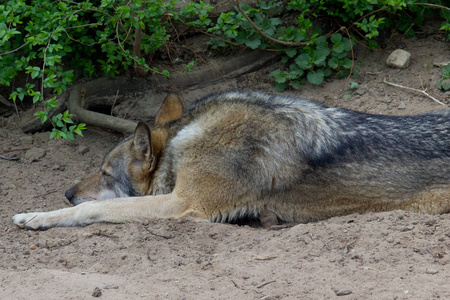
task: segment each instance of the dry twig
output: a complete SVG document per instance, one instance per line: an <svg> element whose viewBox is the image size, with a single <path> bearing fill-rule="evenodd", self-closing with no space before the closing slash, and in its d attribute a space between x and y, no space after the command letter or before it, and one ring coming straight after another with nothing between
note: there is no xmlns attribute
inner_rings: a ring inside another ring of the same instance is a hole
<svg viewBox="0 0 450 300"><path fill-rule="evenodd" d="M422 90L409 87L407 87L397 84L390 82L388 82L384 77L383 82L386 84L397 87L401 88L418 92L423 94L431 99L436 102L442 105L447 106L446 104L440 101L432 96L426 92L426 89Z"/></svg>
<svg viewBox="0 0 450 300"><path fill-rule="evenodd" d="M1 159L15 161L20 160L20 158L18 157L9 157L1 155L0 156Z"/></svg>

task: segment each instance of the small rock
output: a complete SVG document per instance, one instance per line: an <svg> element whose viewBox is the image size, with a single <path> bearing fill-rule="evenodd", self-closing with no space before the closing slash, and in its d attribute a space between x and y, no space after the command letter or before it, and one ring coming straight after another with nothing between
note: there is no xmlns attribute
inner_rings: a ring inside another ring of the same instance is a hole
<svg viewBox="0 0 450 300"><path fill-rule="evenodd" d="M399 105L398 104L398 109L402 110L405 109L406 109L406 107L405 103L401 101Z"/></svg>
<svg viewBox="0 0 450 300"><path fill-rule="evenodd" d="M389 243L393 243L394 242L394 238L393 237L389 237L385 240Z"/></svg>
<svg viewBox="0 0 450 300"><path fill-rule="evenodd" d="M277 216L275 213L267 209L264 209L260 214L259 218L261 223L264 228L268 228L272 226L277 225L279 224Z"/></svg>
<svg viewBox="0 0 450 300"><path fill-rule="evenodd" d="M357 89L355 93L360 96L364 95L366 92L366 90L364 89L359 88L361 89Z"/></svg>
<svg viewBox="0 0 450 300"><path fill-rule="evenodd" d="M108 285L103 288L105 289L116 289L120 288L116 285Z"/></svg>
<svg viewBox="0 0 450 300"><path fill-rule="evenodd" d="M402 227L401 231L402 231L404 232L413 230L415 227L414 225L410 225Z"/></svg>
<svg viewBox="0 0 450 300"><path fill-rule="evenodd" d="M89 152L90 148L88 146L84 145L80 145L77 150L78 153L82 155L88 152Z"/></svg>
<svg viewBox="0 0 450 300"><path fill-rule="evenodd" d="M342 290L338 290L335 292L337 296L343 296L348 295L352 293L352 291L347 289L340 289Z"/></svg>
<svg viewBox="0 0 450 300"><path fill-rule="evenodd" d="M34 162L38 161L44 157L45 157L46 153L46 150L41 148L30 148L25 154L25 158L29 161Z"/></svg>
<svg viewBox="0 0 450 300"><path fill-rule="evenodd" d="M9 190L16 189L16 187L13 183L9 182L6 183L1 185L2 189L5 190Z"/></svg>
<svg viewBox="0 0 450 300"><path fill-rule="evenodd" d="M349 255L351 259L358 259L359 257L359 255L353 250L352 249Z"/></svg>
<svg viewBox="0 0 450 300"><path fill-rule="evenodd" d="M429 268L427 268L426 271L427 274L433 274L433 275L438 273L438 270Z"/></svg>
<svg viewBox="0 0 450 300"><path fill-rule="evenodd" d="M92 295L94 297L100 297L102 294L102 292L100 288L96 287L93 292Z"/></svg>
<svg viewBox="0 0 450 300"><path fill-rule="evenodd" d="M65 167L61 165L56 164L56 166L55 164L52 168L52 170L56 170L63 171L65 170Z"/></svg>
<svg viewBox="0 0 450 300"><path fill-rule="evenodd" d="M386 64L389 66L396 68L404 69L408 67L410 63L410 59L411 55L410 53L406 51L401 49L396 49L398 50L393 51L386 60Z"/></svg>
<svg viewBox="0 0 450 300"><path fill-rule="evenodd" d="M428 226L434 226L437 222L437 220L435 219L431 219L426 221L425 222L424 224Z"/></svg>

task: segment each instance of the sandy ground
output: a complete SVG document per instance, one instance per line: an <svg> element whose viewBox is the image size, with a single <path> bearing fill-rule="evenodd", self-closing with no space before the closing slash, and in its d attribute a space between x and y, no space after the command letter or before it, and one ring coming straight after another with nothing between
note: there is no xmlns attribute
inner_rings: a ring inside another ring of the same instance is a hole
<svg viewBox="0 0 450 300"><path fill-rule="evenodd" d="M105 154L121 138L116 135L90 129L76 142L48 140L48 132L29 135L23 134L18 127L18 118L14 116L0 122L0 154L21 157L19 161L0 160L0 299L89 299L95 297L106 299L390 299L450 299L450 268L450 215L430 216L399 211L345 216L314 223L284 226L268 229L227 224L200 223L189 220L153 220L145 224L99 224L75 228L56 228L41 232L26 231L15 227L10 221L11 216L20 212L50 210L70 206L64 197L64 190L97 168ZM432 64L449 61L449 47L435 36L402 41L403 48L412 54L411 66L405 70L389 69L383 62L393 49L372 53L356 51L358 76L349 80L360 84L356 90L349 91L346 80L334 80L317 87L306 84L292 93L330 105L374 113L404 115L446 108L419 94L382 84L382 78L414 88L427 87L430 93L446 103L450 102L450 93L439 92L436 87L440 77L440 69ZM266 77L277 66L271 66L257 72L207 88L184 91L183 96L187 102L214 90L243 87L270 91L274 89ZM146 112L138 105L133 108L136 116Z"/></svg>

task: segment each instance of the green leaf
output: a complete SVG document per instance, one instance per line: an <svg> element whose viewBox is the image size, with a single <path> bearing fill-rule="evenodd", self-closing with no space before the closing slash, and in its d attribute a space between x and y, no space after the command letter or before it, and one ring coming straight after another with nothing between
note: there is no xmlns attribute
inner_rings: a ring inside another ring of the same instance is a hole
<svg viewBox="0 0 450 300"><path fill-rule="evenodd" d="M257 39L249 40L246 41L245 44L246 45L252 49L256 49L261 45L261 41L258 37Z"/></svg>
<svg viewBox="0 0 450 300"><path fill-rule="evenodd" d="M160 73L163 75L168 78L169 76L170 78L170 72L168 70L164 70Z"/></svg>
<svg viewBox="0 0 450 300"><path fill-rule="evenodd" d="M327 40L325 36L319 36L315 41L315 43L319 49L319 47L324 47L328 48L328 45Z"/></svg>
<svg viewBox="0 0 450 300"><path fill-rule="evenodd" d="M342 35L339 33L334 34L330 39L332 43L333 42L335 44L341 42L342 38Z"/></svg>
<svg viewBox="0 0 450 300"><path fill-rule="evenodd" d="M270 77L273 77L276 83L283 83L283 85L286 81L286 74L285 74L279 69L277 69L269 74Z"/></svg>
<svg viewBox="0 0 450 300"><path fill-rule="evenodd" d="M331 75L332 74L332 70L329 68L325 68L324 71L324 76L327 77Z"/></svg>
<svg viewBox="0 0 450 300"><path fill-rule="evenodd" d="M278 92L284 92L285 90L285 83L277 83L276 82L275 87Z"/></svg>
<svg viewBox="0 0 450 300"><path fill-rule="evenodd" d="M323 82L324 78L324 74L323 70L320 70L320 69L316 71L309 71L307 75L307 78L309 82L316 85L320 85Z"/></svg>
<svg viewBox="0 0 450 300"><path fill-rule="evenodd" d="M346 47L345 46L344 42L338 42L333 45L333 51L337 52L335 53L340 53L344 52Z"/></svg>
<svg viewBox="0 0 450 300"><path fill-rule="evenodd" d="M330 50L328 47L318 47L314 55L315 59L314 64L317 66L324 65L325 63L326 58L327 58L331 51Z"/></svg>
<svg viewBox="0 0 450 300"><path fill-rule="evenodd" d="M309 69L312 67L311 61L311 57L309 54L305 53L304 53L300 55L295 59L295 64L296 62L297 66L304 70Z"/></svg>
<svg viewBox="0 0 450 300"><path fill-rule="evenodd" d="M295 81L292 81L288 84L295 89L299 89L300 87L300 82L297 80L293 80Z"/></svg>
<svg viewBox="0 0 450 300"><path fill-rule="evenodd" d="M342 63L342 67L347 69L351 69L353 65L353 64L352 60L346 58Z"/></svg>
<svg viewBox="0 0 450 300"><path fill-rule="evenodd" d="M293 58L297 53L297 50L294 48L288 48L285 52L286 54L289 58Z"/></svg>
<svg viewBox="0 0 450 300"><path fill-rule="evenodd" d="M442 90L446 90L444 91L450 90L450 79L442 79L439 84L439 88Z"/></svg>
<svg viewBox="0 0 450 300"><path fill-rule="evenodd" d="M339 65L339 62L337 58L333 57L328 61L328 66L333 69L337 69Z"/></svg>
<svg viewBox="0 0 450 300"><path fill-rule="evenodd" d="M66 133L66 138L69 140L74 140L74 136L72 132L66 132L65 135Z"/></svg>
<svg viewBox="0 0 450 300"><path fill-rule="evenodd" d="M355 82L352 82L348 84L348 85L350 89L354 89L358 87L359 85L359 84Z"/></svg>
<svg viewBox="0 0 450 300"><path fill-rule="evenodd" d="M443 66L441 70L441 74L444 80L445 79L450 79L450 65L447 65Z"/></svg>
<svg viewBox="0 0 450 300"><path fill-rule="evenodd" d="M283 21L279 18L272 18L271 17L270 22L273 27L283 24Z"/></svg>

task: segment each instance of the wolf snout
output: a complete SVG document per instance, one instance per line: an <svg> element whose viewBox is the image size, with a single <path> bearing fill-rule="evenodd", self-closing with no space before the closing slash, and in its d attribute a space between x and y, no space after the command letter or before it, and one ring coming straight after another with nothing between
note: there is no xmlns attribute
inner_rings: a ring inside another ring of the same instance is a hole
<svg viewBox="0 0 450 300"><path fill-rule="evenodd" d="M69 201L70 202L72 203L72 201L75 195L75 189L72 188L65 191L65 196Z"/></svg>

